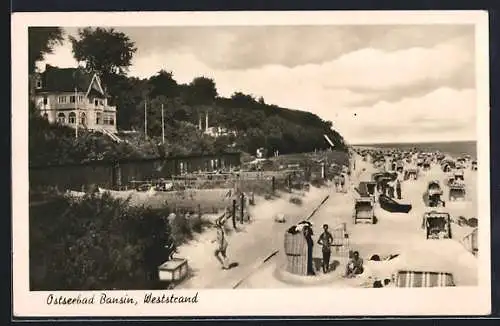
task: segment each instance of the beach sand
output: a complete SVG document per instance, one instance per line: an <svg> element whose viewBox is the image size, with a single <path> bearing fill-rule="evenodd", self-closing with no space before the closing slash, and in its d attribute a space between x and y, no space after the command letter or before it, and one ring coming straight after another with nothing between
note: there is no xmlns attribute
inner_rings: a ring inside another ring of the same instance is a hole
<svg viewBox="0 0 500 326"><path fill-rule="evenodd" d="M305 200L316 205L321 201L322 196L330 193L330 198L312 219L314 226L315 242L321 233L322 224L327 223L331 228L345 222L350 238L350 249L359 251L365 262L365 271L362 276L354 279L344 279L345 259L332 254L332 260L337 260L340 264L334 271L324 276L320 271L315 277L302 277L289 274L283 271L284 258L283 249L284 230L293 223L288 223L284 226L273 224L272 215L278 205L270 202L262 211L260 226L251 226L246 237L254 240L248 242L234 234L235 246L231 248L229 254L233 260L240 261L240 266L229 271L216 271L217 266L206 278L213 278L212 273L222 276L215 284L220 288L230 287L238 278L245 278L238 288L278 288L304 286L361 287L371 287L373 280L388 278L399 269L444 272L452 273L457 286L472 286L477 284L477 259L463 247L459 240L472 231L470 227L462 227L452 224L453 240L426 240L424 231L421 227L423 213L429 210L423 203L422 197L429 180L445 180L446 175L436 165L430 170L421 174L417 181L407 181L403 183L403 202L411 203L413 207L409 214L397 213L389 213L376 206L375 211L378 220L378 224L353 224L352 217L354 201L353 188L347 194L316 188ZM455 218L458 214L467 218L476 217L476 172L468 170L464 175L467 185L467 201L461 202L447 203L447 211ZM357 171L353 177L353 185L374 170L370 163L362 162L357 158ZM398 254L398 258L383 262L372 262L367 260L374 254L381 256ZM275 250L281 250L277 255L264 264L255 259ZM314 249L314 257L318 260L321 256L321 248L316 245ZM213 260L208 249L205 255ZM444 187L446 199L448 187ZM203 285L204 281L194 284ZM198 279L203 278L200 272ZM201 263L194 259L197 265ZM359 174L364 167L364 172Z"/></svg>

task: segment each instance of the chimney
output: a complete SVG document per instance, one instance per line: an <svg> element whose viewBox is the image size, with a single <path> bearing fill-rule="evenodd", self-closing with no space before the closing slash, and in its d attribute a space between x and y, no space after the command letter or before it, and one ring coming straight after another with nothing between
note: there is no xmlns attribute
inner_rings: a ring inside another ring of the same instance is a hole
<svg viewBox="0 0 500 326"><path fill-rule="evenodd" d="M206 112L205 122L205 126L206 126L205 130L208 130L209 126L208 121L208 112Z"/></svg>

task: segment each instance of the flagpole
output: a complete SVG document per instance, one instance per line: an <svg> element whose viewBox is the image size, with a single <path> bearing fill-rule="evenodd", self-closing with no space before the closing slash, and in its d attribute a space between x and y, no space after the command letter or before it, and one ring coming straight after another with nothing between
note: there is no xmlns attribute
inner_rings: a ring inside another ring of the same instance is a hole
<svg viewBox="0 0 500 326"><path fill-rule="evenodd" d="M145 136L146 140L148 138L147 129L147 100L145 101L144 112L144 128Z"/></svg>
<svg viewBox="0 0 500 326"><path fill-rule="evenodd" d="M75 138L78 138L78 134L79 116L78 108L77 97L77 89L75 86L75 105L76 117Z"/></svg>
<svg viewBox="0 0 500 326"><path fill-rule="evenodd" d="M164 106L162 103L161 107L162 123L162 142L164 145L165 141L165 134L164 117Z"/></svg>

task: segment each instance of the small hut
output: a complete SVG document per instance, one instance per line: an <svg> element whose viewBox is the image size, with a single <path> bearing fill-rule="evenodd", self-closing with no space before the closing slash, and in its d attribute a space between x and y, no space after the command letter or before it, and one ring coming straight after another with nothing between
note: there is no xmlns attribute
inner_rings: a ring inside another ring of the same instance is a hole
<svg viewBox="0 0 500 326"><path fill-rule="evenodd" d="M306 276L308 273L308 263L312 265L312 257L309 257L308 252L308 245L305 233L307 230L312 228L312 224L308 222L302 222L291 227L285 232L284 243L285 254L287 259L286 264L286 271L293 274Z"/></svg>

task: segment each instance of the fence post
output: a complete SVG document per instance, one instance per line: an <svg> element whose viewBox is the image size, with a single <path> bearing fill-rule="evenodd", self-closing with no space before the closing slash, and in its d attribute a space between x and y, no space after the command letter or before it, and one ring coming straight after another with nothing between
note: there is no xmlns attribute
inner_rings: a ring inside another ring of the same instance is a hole
<svg viewBox="0 0 500 326"><path fill-rule="evenodd" d="M272 176L272 191L274 194L275 190L275 176Z"/></svg>
<svg viewBox="0 0 500 326"><path fill-rule="evenodd" d="M236 204L236 199L233 199L232 214L233 228L236 229L236 206L237 202Z"/></svg>
<svg viewBox="0 0 500 326"><path fill-rule="evenodd" d="M244 220L244 208L245 196L243 192L241 195L240 203L241 201L240 214L241 212L240 223L243 224Z"/></svg>
<svg viewBox="0 0 500 326"><path fill-rule="evenodd" d="M291 174L288 174L287 179L287 184L289 192L293 191L292 190Z"/></svg>

